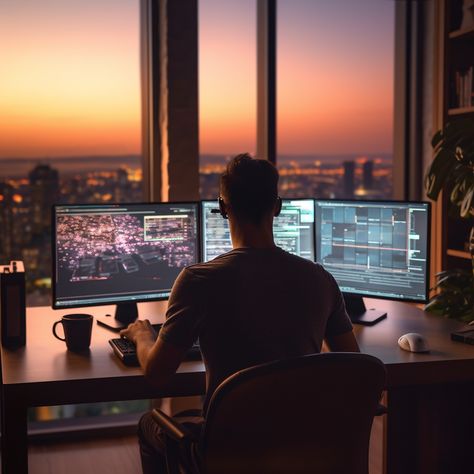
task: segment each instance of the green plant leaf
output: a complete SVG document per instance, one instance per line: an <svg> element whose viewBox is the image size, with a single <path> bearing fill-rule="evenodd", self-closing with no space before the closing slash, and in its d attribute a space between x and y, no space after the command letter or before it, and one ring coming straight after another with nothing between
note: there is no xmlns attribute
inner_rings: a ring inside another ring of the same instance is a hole
<svg viewBox="0 0 474 474"><path fill-rule="evenodd" d="M443 132L442 130L438 130L433 136L431 142L432 147L435 148L443 139Z"/></svg>
<svg viewBox="0 0 474 474"><path fill-rule="evenodd" d="M425 175L425 186L427 195L430 199L437 200L440 192L443 188L450 174L451 170L457 163L454 155L442 149L437 153Z"/></svg>
<svg viewBox="0 0 474 474"><path fill-rule="evenodd" d="M466 192L462 201L460 205L460 215L465 218L470 216L470 211L473 206L474 192L474 186L470 186L468 190Z"/></svg>

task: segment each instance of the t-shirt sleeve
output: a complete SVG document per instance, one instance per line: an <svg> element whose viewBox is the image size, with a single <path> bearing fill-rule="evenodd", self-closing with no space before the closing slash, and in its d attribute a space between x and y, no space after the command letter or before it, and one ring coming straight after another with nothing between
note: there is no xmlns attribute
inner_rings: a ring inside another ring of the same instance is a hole
<svg viewBox="0 0 474 474"><path fill-rule="evenodd" d="M162 339L173 344L187 348L191 346L198 337L199 323L202 312L202 281L193 274L191 270L185 268L179 275L174 284L170 296L166 316L166 320L161 329L159 335Z"/></svg>
<svg viewBox="0 0 474 474"><path fill-rule="evenodd" d="M352 324L346 310L343 297L338 285L333 276L327 272L327 275L329 279L330 291L333 296L333 303L332 310L328 318L325 337L335 336L352 331Z"/></svg>

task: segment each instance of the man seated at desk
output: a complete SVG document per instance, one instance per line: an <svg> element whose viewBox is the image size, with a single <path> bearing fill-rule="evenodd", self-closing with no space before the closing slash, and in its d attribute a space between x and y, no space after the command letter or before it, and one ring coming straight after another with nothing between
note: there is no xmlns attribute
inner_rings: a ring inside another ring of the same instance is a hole
<svg viewBox="0 0 474 474"><path fill-rule="evenodd" d="M208 262L190 266L182 271L172 289L165 322L157 338L148 321L136 321L121 333L136 343L138 358L147 378L157 387L165 386L176 371L186 352L198 337L207 373L207 391L203 411L204 416L212 393L222 381L235 372L248 367L275 360L320 352L323 339L332 351L359 351L341 293L333 277L319 265L289 253L276 246L273 237L273 218L279 214L282 200L278 197L278 171L269 161L255 159L246 154L235 156L221 177L219 206L223 218L229 219L233 250ZM148 413L141 419L139 429L142 464L145 473L166 472L163 444L160 431ZM198 421L194 427L198 431L200 426Z"/></svg>

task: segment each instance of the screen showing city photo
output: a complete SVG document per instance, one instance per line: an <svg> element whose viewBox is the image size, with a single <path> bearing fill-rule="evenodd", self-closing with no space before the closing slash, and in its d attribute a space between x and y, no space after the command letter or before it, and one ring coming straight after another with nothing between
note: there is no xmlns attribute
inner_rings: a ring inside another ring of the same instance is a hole
<svg viewBox="0 0 474 474"><path fill-rule="evenodd" d="M198 203L183 204L160 203L148 204L61 206L55 207L55 302L56 306L69 306L83 304L100 304L163 298L167 296L179 272L186 266L196 263L199 259L197 222L198 218Z"/></svg>
<svg viewBox="0 0 474 474"><path fill-rule="evenodd" d="M425 301L427 296L427 271L429 203L366 202L346 201L316 201L316 249L317 259L335 278L343 292L378 297Z"/></svg>
<svg viewBox="0 0 474 474"><path fill-rule="evenodd" d="M280 215L274 219L273 232L276 245L289 252L314 261L314 201L310 199L298 199L294 200L284 199L282 203L282 209ZM232 249L232 245L228 221L222 217L218 211L218 201L202 201L202 223L201 227L202 231L203 259L208 261Z"/></svg>

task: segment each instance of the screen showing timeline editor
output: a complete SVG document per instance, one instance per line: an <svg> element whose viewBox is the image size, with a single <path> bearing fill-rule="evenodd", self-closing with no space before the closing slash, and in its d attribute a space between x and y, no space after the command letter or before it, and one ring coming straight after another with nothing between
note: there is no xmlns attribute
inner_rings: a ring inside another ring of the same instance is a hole
<svg viewBox="0 0 474 474"><path fill-rule="evenodd" d="M317 259L335 278L343 292L363 295L368 294L381 297L425 301L427 292L429 204L425 203L380 202L376 203L349 201L316 201L316 249Z"/></svg>
<svg viewBox="0 0 474 474"><path fill-rule="evenodd" d="M274 219L273 231L276 245L289 252L314 261L314 199L283 199L282 204L282 209L279 216ZM202 237L202 253L204 261L208 261L232 249L228 220L223 219L221 215L212 211L218 209L218 201L201 201L202 210L202 223L201 227Z"/></svg>

